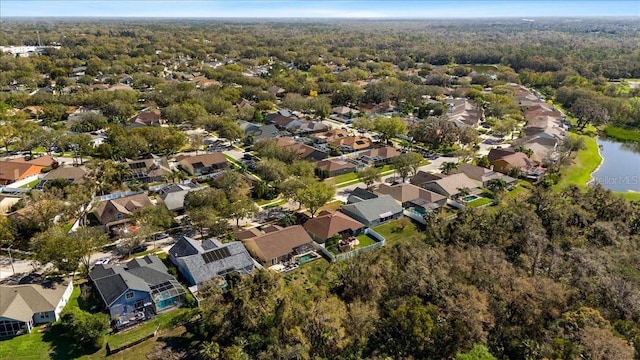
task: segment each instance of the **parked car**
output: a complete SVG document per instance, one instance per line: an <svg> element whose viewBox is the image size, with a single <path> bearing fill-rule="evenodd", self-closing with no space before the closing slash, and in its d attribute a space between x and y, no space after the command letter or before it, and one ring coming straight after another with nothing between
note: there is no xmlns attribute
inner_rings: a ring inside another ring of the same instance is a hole
<svg viewBox="0 0 640 360"><path fill-rule="evenodd" d="M109 263L110 262L110 258L101 258L96 261L95 265L105 265Z"/></svg>
<svg viewBox="0 0 640 360"><path fill-rule="evenodd" d="M133 254L135 253L139 253L147 250L148 248L148 246L144 244L140 244L140 245L135 246L131 249L131 253Z"/></svg>
<svg viewBox="0 0 640 360"><path fill-rule="evenodd" d="M165 239L169 237L169 234L168 234L164 232L156 234L156 240Z"/></svg>

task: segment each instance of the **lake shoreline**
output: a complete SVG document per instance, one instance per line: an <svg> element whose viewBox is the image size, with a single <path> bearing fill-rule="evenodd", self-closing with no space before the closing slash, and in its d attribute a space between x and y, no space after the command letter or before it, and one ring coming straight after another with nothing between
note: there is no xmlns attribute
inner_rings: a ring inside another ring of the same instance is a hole
<svg viewBox="0 0 640 360"><path fill-rule="evenodd" d="M587 184L587 186L592 186L596 184L601 184L604 188L631 200L637 200L640 196L640 190L637 186L640 176L628 173L627 165L636 161L635 157L636 151L630 151L624 148L624 145L631 142L622 142L606 137L596 137L594 140L597 147L597 153L600 158L598 166L591 172L590 176L591 180ZM620 156L628 156L627 152L634 154L630 161L629 157L620 164ZM606 166L603 174L596 174ZM609 164L605 163L608 159Z"/></svg>

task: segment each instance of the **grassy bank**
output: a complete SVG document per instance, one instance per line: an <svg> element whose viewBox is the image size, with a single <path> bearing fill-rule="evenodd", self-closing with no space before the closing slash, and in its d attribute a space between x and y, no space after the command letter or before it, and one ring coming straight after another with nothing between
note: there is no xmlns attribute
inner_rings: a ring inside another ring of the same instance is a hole
<svg viewBox="0 0 640 360"><path fill-rule="evenodd" d="M554 187L555 191L565 188L570 185L574 184L581 188L585 188L591 180L591 175L598 167L602 160L598 150L598 145L596 139L590 136L581 135L585 140L586 149L578 152L573 160L572 164L566 167L561 171L562 175L558 183ZM613 192L631 201L640 201L640 192Z"/></svg>
<svg viewBox="0 0 640 360"><path fill-rule="evenodd" d="M562 174L559 181L555 186L557 190L562 189L572 184L579 186L580 188L584 188L591 179L592 172L595 171L600 164L602 159L599 153L598 146L595 138L593 137L581 135L570 135L573 136L581 136L584 138L586 149L578 152L573 160L571 165L562 169Z"/></svg>
<svg viewBox="0 0 640 360"><path fill-rule="evenodd" d="M608 126L603 129L603 131L608 137L620 141L626 142L627 141L636 142L640 143L640 129L629 129L613 126Z"/></svg>

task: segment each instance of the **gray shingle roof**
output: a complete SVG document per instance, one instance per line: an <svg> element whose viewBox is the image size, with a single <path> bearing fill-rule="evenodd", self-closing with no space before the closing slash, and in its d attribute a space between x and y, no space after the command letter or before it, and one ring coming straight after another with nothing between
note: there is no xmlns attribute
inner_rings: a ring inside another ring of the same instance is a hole
<svg viewBox="0 0 640 360"><path fill-rule="evenodd" d="M200 244L194 240L186 237L179 240L170 251L170 254L180 262L193 278L195 285L225 274L229 272L238 272L244 274L250 273L254 268L254 264L253 260L241 242L233 242L222 244L215 239L209 239ZM213 261L207 263L202 255L220 249L227 249L229 256ZM177 257L176 254L182 254Z"/></svg>
<svg viewBox="0 0 640 360"><path fill-rule="evenodd" d="M344 205L341 210L348 215L353 214L369 221L374 221L380 218L380 215L388 212L395 214L403 211L402 207L389 195L384 195L377 198L370 199L352 204Z"/></svg>
<svg viewBox="0 0 640 360"><path fill-rule="evenodd" d="M244 274L249 274L254 268L254 262L244 247L241 242L233 242L223 246L229 250L230 256L224 258L213 262L206 263L200 254L183 258L186 267L197 284L207 280L223 275L230 272L238 272Z"/></svg>
<svg viewBox="0 0 640 360"><path fill-rule="evenodd" d="M154 255L148 255L142 258L137 258L132 260L125 265L98 265L93 268L89 275L107 306L110 306L128 290L135 290L151 292L151 287L170 281L179 285L169 273L166 267L158 257ZM181 288L177 290L184 291Z"/></svg>

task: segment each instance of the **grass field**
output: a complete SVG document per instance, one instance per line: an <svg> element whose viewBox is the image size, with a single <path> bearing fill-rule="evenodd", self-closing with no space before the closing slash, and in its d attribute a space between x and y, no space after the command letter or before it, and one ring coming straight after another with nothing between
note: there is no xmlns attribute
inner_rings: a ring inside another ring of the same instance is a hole
<svg viewBox="0 0 640 360"><path fill-rule="evenodd" d="M376 242L374 239L369 236L365 234L361 234L356 237L359 242L358 246L356 246L356 249L361 248L375 244Z"/></svg>
<svg viewBox="0 0 640 360"><path fill-rule="evenodd" d="M466 204L467 206L475 208L480 207L484 205L492 203L493 201L492 199L484 198L485 197L481 197L467 203Z"/></svg>
<svg viewBox="0 0 640 360"><path fill-rule="evenodd" d="M593 137L581 135L571 135L574 136L582 136L585 141L586 149L578 152L572 162L572 164L562 170L560 180L554 187L557 190L562 189L572 184L574 184L582 188L586 187L588 182L591 181L591 175L601 163L602 159L599 153L598 146L595 138Z"/></svg>
<svg viewBox="0 0 640 360"><path fill-rule="evenodd" d="M36 179L20 187L21 188L29 189L33 189L40 181L40 179Z"/></svg>
<svg viewBox="0 0 640 360"><path fill-rule="evenodd" d="M403 239L420 239L422 235L419 232L415 224L411 223L402 230L397 229L397 220L389 222L373 228L372 229L377 232L385 238L387 242L396 241Z"/></svg>
<svg viewBox="0 0 640 360"><path fill-rule="evenodd" d="M621 141L629 141L636 142L640 143L640 130L636 129L627 129L619 127L611 126L607 126L602 130L607 136L613 139Z"/></svg>
<svg viewBox="0 0 640 360"><path fill-rule="evenodd" d="M45 326L39 326L31 333L0 341L0 360L10 360L73 359L106 359L106 348L104 347L92 353L81 353L73 347L71 343L59 333L47 332ZM177 336L184 333L184 328L178 329L169 329L169 325L173 318L180 314L181 309L158 315L156 318L128 331L105 336L105 345L107 341L112 349L144 337L159 328L159 333L166 337L170 335ZM163 341L161 337L155 337L131 348L109 357L109 359L145 359L147 354L152 351L156 343ZM66 308L72 307L84 308L80 295L80 286L75 286Z"/></svg>

